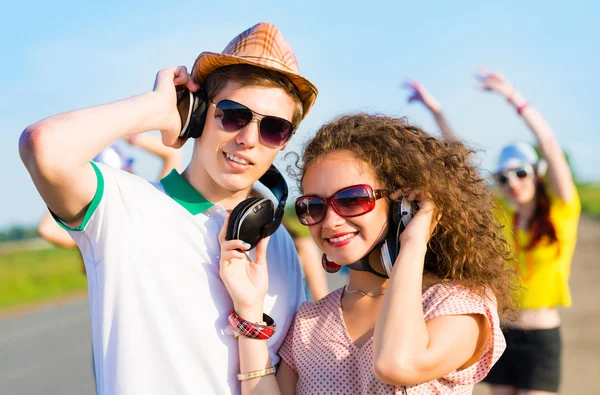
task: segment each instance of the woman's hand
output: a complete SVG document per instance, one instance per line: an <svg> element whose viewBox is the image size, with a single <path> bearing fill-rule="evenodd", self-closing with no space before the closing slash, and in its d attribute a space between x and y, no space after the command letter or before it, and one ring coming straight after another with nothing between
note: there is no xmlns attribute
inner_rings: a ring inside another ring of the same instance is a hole
<svg viewBox="0 0 600 395"><path fill-rule="evenodd" d="M246 251L250 248L250 245L240 240L225 240L227 226L229 219L229 214L219 234L219 241L221 246L220 265L220 275L234 304L235 311L244 319L255 322L262 321L264 299L268 289L268 273L266 259L266 253L269 238L261 239L256 248L256 262L251 261Z"/></svg>
<svg viewBox="0 0 600 395"><path fill-rule="evenodd" d="M423 103L432 113L437 113L441 111L441 105L439 101L432 95L429 92L425 87L421 85L419 81L409 80L405 83L404 87L410 90L411 95L407 99L409 103L415 102L415 101Z"/></svg>
<svg viewBox="0 0 600 395"><path fill-rule="evenodd" d="M493 71L488 71L485 67L481 66L479 72L475 74L475 78L479 81L478 89L486 91L492 91L500 94L510 101L513 94L515 90L512 84L501 74L497 72Z"/></svg>
<svg viewBox="0 0 600 395"><path fill-rule="evenodd" d="M408 194L408 201L418 203L419 209L413 217L407 226L402 232L400 236L400 242L403 244L414 241L427 244L437 225L441 216L429 195L421 189L417 189ZM401 191L398 191L390 196L390 199L396 199L406 194Z"/></svg>

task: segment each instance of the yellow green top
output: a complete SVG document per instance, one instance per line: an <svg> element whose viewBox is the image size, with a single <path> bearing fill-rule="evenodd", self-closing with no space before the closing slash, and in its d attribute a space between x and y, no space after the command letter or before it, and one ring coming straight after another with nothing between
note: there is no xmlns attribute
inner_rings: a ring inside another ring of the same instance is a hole
<svg viewBox="0 0 600 395"><path fill-rule="evenodd" d="M519 229L515 232L513 225L515 212L504 203L499 202L500 209L498 217L504 228L506 239L511 244L516 260L517 269L521 277L521 284L523 288L520 298L524 309L533 309L547 307L571 307L572 301L568 282L570 274L571 264L577 239L577 228L581 210L581 203L576 191L574 196L566 202L554 195L550 194L550 219L556 230L557 242L551 243L543 239L532 249L526 249L532 236L528 230Z"/></svg>

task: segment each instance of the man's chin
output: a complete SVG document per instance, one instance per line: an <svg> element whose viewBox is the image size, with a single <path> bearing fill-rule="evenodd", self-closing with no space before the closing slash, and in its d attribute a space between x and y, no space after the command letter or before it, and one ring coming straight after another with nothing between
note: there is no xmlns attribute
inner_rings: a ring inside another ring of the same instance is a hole
<svg viewBox="0 0 600 395"><path fill-rule="evenodd" d="M256 180L255 178L250 176L246 174L233 174L220 176L219 183L221 187L233 193L236 193L241 191L250 189Z"/></svg>

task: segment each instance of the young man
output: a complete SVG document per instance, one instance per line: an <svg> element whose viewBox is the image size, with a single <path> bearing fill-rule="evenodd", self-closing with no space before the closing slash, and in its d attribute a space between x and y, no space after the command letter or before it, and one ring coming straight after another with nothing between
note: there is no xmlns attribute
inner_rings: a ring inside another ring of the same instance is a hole
<svg viewBox="0 0 600 395"><path fill-rule="evenodd" d="M227 213L249 196L252 186L266 171L291 136L284 135L277 141L266 145L260 122L266 116L275 116L291 122L295 129L315 101L317 91L313 84L299 75L293 51L275 26L261 22L234 38L221 54L203 52L196 61L190 77L184 67L165 69L157 74L154 91L121 101L53 116L30 126L23 132L20 142L21 156L38 190L59 223L69 230L81 250L87 268L98 388L98 394L220 394L239 393L237 343L228 326L228 315L232 302L219 276L219 246L217 238ZM181 85L196 92L202 84L210 101L202 134L195 142L191 161L182 174L172 172L158 183L152 184L134 175L90 162L97 153L116 140L149 130L160 130L164 145L180 147L184 142L178 137L182 127L176 104L176 87ZM303 295L299 264L291 238L281 227L270 239L267 253L270 281L269 298L263 309L277 322L277 333L268 341L273 362L280 360L277 353ZM241 104L254 112L252 121L236 131L224 131L219 104L225 100Z"/></svg>

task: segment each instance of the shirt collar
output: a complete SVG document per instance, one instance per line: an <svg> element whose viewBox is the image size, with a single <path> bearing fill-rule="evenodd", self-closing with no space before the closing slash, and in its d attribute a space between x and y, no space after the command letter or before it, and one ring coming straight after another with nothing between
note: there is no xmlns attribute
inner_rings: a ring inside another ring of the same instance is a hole
<svg viewBox="0 0 600 395"><path fill-rule="evenodd" d="M213 203L208 201L195 189L174 169L166 176L159 181L168 195L193 215L202 213L213 206Z"/></svg>

